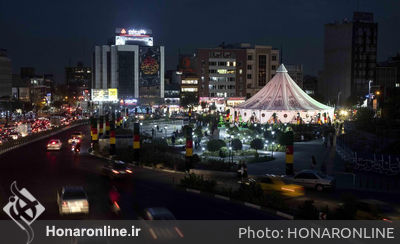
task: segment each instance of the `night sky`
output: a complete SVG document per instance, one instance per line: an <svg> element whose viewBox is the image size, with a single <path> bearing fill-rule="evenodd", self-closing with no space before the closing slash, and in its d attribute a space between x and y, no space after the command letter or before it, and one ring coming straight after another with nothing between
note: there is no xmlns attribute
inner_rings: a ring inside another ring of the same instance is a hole
<svg viewBox="0 0 400 244"><path fill-rule="evenodd" d="M346 18L351 19L353 11L357 9L357 0L173 0L98 0L94 1L82 0L57 1L51 0L23 1L0 0L0 47L8 50L9 56L12 60L14 73L18 73L21 66L34 66L38 73L54 73L58 82L64 82L64 67L81 60L90 66L93 47L97 44L106 44L108 39L112 37L116 27L145 27L153 30L155 43L166 46L166 63L168 70L176 67L178 51L188 54L198 47L213 47L223 42L228 43L250 42L249 43L271 45L276 48L284 47L284 63L303 64L305 74L316 74L323 68L323 24ZM378 61L382 61L400 51L400 0L359 0L358 10L372 12L378 25Z"/></svg>

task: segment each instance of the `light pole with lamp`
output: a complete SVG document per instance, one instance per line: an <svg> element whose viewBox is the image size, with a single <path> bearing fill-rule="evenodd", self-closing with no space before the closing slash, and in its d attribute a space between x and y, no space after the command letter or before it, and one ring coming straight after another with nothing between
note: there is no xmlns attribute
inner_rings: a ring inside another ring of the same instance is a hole
<svg viewBox="0 0 400 244"><path fill-rule="evenodd" d="M371 83L374 81L370 80L369 79L368 86L368 106L371 101Z"/></svg>
<svg viewBox="0 0 400 244"><path fill-rule="evenodd" d="M273 159L273 155L275 142L272 142L272 157Z"/></svg>

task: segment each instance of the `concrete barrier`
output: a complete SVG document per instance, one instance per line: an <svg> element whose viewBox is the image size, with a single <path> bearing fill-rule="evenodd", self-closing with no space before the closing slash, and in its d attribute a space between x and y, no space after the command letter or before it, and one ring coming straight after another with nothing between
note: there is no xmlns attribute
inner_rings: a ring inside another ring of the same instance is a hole
<svg viewBox="0 0 400 244"><path fill-rule="evenodd" d="M194 173L192 174L200 175L206 178L236 178L237 176L236 172L232 172L216 171L212 170L194 169L190 169L189 173Z"/></svg>

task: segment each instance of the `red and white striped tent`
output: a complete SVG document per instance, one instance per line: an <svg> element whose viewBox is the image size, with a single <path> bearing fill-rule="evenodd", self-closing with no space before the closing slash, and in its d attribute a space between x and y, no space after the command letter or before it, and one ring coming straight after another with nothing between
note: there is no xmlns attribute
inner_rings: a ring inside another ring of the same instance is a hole
<svg viewBox="0 0 400 244"><path fill-rule="evenodd" d="M259 123L274 123L278 122L287 123L316 123L326 123L334 117L334 108L325 105L313 99L301 89L289 75L288 72L282 63L277 70L276 75L257 93L243 103L234 108L233 119L237 120L240 116L243 122L253 121Z"/></svg>

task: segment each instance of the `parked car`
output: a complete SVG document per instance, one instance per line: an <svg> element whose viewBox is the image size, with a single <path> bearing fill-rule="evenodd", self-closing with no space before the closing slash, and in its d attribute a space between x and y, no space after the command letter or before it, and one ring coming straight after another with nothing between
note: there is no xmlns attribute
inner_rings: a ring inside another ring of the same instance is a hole
<svg viewBox="0 0 400 244"><path fill-rule="evenodd" d="M290 182L296 184L304 186L306 188L312 188L317 190L318 191L322 191L326 189L334 189L336 184L336 182L334 178L326 175L321 172L314 170L302 170L297 173L293 176L285 176L285 179Z"/></svg>

